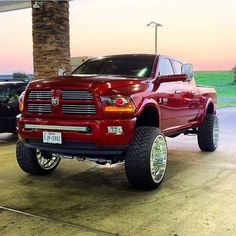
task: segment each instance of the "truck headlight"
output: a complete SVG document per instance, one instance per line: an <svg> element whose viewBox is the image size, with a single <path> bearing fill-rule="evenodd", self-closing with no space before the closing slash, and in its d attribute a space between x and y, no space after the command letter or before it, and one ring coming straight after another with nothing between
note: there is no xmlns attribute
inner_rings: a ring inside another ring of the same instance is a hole
<svg viewBox="0 0 236 236"><path fill-rule="evenodd" d="M24 108L24 100L25 96L25 92L26 91L22 92L19 98L19 110L22 112Z"/></svg>
<svg viewBox="0 0 236 236"><path fill-rule="evenodd" d="M103 96L102 95L101 100L103 104L103 108L105 113L119 112L132 113L135 111L135 107L133 102L132 101L130 97L128 97L117 95L115 95L110 96Z"/></svg>

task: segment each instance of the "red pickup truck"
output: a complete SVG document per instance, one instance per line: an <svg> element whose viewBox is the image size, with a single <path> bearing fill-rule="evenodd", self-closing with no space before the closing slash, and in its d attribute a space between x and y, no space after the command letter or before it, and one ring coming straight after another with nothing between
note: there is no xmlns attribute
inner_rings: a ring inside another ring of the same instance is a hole
<svg viewBox="0 0 236 236"><path fill-rule="evenodd" d="M150 54L139 54L137 55L119 55L99 57L90 59L81 65L74 71L72 76L60 76L48 79L32 81L20 99L21 114L17 118L17 127L18 139L16 149L17 160L20 166L25 172L35 175L42 175L50 173L58 166L61 158L73 158L93 160L99 164L114 163L125 161L125 171L130 184L140 189L156 189L162 181L166 171L167 159L167 150L166 137L174 137L180 134L197 134L199 147L203 151L213 151L218 147L219 126L216 114L216 93L214 89L209 87L197 86L194 80L192 67L188 64L183 64L177 60L166 56Z"/></svg>

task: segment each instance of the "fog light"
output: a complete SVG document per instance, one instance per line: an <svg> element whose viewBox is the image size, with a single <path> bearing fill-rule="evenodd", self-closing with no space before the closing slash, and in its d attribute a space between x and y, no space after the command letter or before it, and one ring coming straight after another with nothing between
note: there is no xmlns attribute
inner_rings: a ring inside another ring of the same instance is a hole
<svg viewBox="0 0 236 236"><path fill-rule="evenodd" d="M107 129L109 134L115 134L119 135L123 133L123 129L122 126L108 126Z"/></svg>

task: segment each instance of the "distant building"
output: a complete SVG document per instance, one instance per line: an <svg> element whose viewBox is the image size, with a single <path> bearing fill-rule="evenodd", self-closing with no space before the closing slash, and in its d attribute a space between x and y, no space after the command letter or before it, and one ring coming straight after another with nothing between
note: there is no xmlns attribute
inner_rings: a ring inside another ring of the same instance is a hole
<svg viewBox="0 0 236 236"><path fill-rule="evenodd" d="M22 80L22 78L13 78L13 77L12 73L11 75L0 75L0 81L5 81L18 80ZM23 79L26 81L29 81L33 79L33 75L31 74L27 74L28 78Z"/></svg>
<svg viewBox="0 0 236 236"><path fill-rule="evenodd" d="M0 75L0 81L3 80L7 81L8 80L12 80L12 78L13 80L12 75Z"/></svg>

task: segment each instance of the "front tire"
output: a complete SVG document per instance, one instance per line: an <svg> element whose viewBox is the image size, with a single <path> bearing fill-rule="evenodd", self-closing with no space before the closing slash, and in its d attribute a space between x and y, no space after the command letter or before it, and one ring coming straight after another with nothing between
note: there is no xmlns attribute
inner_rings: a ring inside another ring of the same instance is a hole
<svg viewBox="0 0 236 236"><path fill-rule="evenodd" d="M17 161L22 170L26 172L27 173L34 175L44 175L49 174L56 169L60 161L60 157L52 155L51 153L45 151L41 151L38 149L34 149L26 147L22 142L18 141L17 140L16 147L16 155Z"/></svg>
<svg viewBox="0 0 236 236"><path fill-rule="evenodd" d="M206 114L206 115L203 122L198 128L198 143L199 147L202 151L211 152L215 151L218 146L219 138L219 122L217 116L213 114Z"/></svg>
<svg viewBox="0 0 236 236"><path fill-rule="evenodd" d="M134 137L130 146L126 154L125 163L125 167L127 178L131 185L137 188L142 189L151 190L155 189L160 185L163 180L166 171L167 157L167 146L166 141L164 136L158 128L152 127L147 127L139 127L136 129Z"/></svg>

